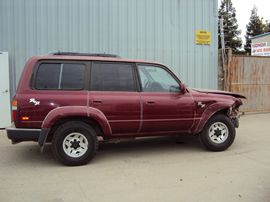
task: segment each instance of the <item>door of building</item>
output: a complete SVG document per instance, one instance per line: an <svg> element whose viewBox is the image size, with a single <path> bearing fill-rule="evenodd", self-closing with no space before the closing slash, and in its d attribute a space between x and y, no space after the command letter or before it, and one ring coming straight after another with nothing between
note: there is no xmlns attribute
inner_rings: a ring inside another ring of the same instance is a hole
<svg viewBox="0 0 270 202"><path fill-rule="evenodd" d="M8 56L8 52L1 52L0 50L0 67L1 71L0 78L1 83L0 86L0 128L4 128L10 125L11 125L11 115L10 100L10 96L9 77L9 67Z"/></svg>

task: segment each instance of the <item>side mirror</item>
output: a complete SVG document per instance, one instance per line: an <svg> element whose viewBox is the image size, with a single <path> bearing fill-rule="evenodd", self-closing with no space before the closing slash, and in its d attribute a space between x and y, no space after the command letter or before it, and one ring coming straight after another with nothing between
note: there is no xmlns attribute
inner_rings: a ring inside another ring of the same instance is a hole
<svg viewBox="0 0 270 202"><path fill-rule="evenodd" d="M182 82L181 81L180 89L181 93L185 94L187 92L186 87L186 85Z"/></svg>

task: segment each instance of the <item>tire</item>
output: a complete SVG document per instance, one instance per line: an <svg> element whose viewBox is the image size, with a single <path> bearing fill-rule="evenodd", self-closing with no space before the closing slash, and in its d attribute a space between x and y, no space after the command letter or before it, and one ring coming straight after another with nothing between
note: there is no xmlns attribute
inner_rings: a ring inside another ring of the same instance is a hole
<svg viewBox="0 0 270 202"><path fill-rule="evenodd" d="M71 121L73 122L68 122L60 126L56 131L53 137L52 142L52 151L55 157L62 163L68 166L77 166L87 164L95 155L97 151L98 147L98 142L96 133L93 128L85 123L76 121Z"/></svg>
<svg viewBox="0 0 270 202"><path fill-rule="evenodd" d="M217 114L210 118L204 127L200 135L200 139L203 145L210 150L215 151L222 151L230 147L234 141L235 137L235 129L234 125L230 119L230 118L225 115L221 114Z"/></svg>

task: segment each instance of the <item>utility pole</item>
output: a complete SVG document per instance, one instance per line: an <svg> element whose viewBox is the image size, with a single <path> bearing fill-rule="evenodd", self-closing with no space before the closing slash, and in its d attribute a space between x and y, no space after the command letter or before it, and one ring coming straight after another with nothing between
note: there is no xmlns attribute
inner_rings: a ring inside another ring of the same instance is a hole
<svg viewBox="0 0 270 202"><path fill-rule="evenodd" d="M220 34L221 42L222 56L222 60L223 74L224 78L223 79L223 90L225 90L225 51L224 36L223 21L223 16L221 16L219 23L220 21Z"/></svg>

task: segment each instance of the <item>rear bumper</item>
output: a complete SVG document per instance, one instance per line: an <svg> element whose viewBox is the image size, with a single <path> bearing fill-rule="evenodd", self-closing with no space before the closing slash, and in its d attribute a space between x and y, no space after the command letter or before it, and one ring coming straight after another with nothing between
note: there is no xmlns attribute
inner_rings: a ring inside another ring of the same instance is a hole
<svg viewBox="0 0 270 202"><path fill-rule="evenodd" d="M11 127L6 128L7 135L9 139L11 139L13 143L15 143L25 141L38 141L41 133L41 129L32 129L16 128L13 126L9 126Z"/></svg>

